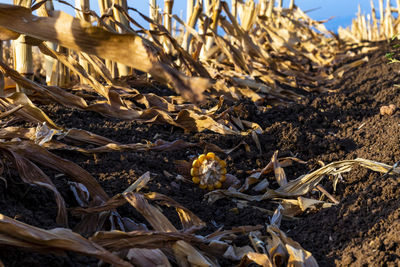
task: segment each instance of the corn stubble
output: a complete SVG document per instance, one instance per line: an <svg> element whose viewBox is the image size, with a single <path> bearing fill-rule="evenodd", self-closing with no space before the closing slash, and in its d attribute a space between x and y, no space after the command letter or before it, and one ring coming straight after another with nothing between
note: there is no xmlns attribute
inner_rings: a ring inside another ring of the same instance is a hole
<svg viewBox="0 0 400 267"><path fill-rule="evenodd" d="M228 150L206 142L192 143L181 140L123 144L84 130L66 128L56 124L32 101L37 98L81 110L93 111L105 116L141 122L170 124L191 133L209 130L219 134L250 135L262 154L258 136L264 130L255 123L233 116L234 107L222 110L225 99L238 100L248 98L262 110L269 105L293 102L302 97L299 91L321 91L338 82L345 72L368 61L367 57L353 61L347 50L366 52L363 41L380 40L390 37L397 32L398 26L391 12L400 12L399 1L396 8L380 3L380 21L372 4L372 15L367 18L359 12L350 29L340 29L338 37L327 30L322 23L312 20L291 1L288 8L282 7L282 1L245 1L232 1L231 6L220 0L188 0L186 22L172 13L174 1L166 0L162 14L156 0L150 1L150 18L128 6L126 0L99 0L101 17L90 10L89 1L75 0L76 18L54 9L51 1L37 2L32 8L29 0L15 3L26 7L0 4L0 121L3 126L14 117L38 125L32 128L4 127L0 128L0 145L1 161L12 163L24 183L41 186L52 191L58 207L56 222L65 227L46 230L31 226L0 214L0 244L26 248L45 253L71 251L91 256L117 266L170 266L172 262L182 266L219 266L218 259L222 257L239 262L241 267L255 262L262 266L275 266L281 261L288 265L318 266L313 256L279 229L281 219L290 219L310 209L328 208L339 202L318 184L325 177L331 177L335 188L341 174L358 165L380 172L399 172L397 168L363 159L335 162L296 179L288 179L283 168L304 162L296 158L278 158L278 151L263 169L250 171L244 183L231 174L222 158L238 149L248 150L249 146L243 142ZM172 151L200 147L209 152L191 161L191 176L182 178L205 189L204 200L212 203L222 198L234 199L238 208L256 208L273 217L266 226L241 226L231 229L221 229L206 236L192 234L207 225L199 217L167 196L155 192L145 193L140 191L152 178L148 171L124 191L110 198L92 175L77 165L54 154L51 150L66 150L89 154L123 151ZM39 166L45 166L68 178L71 190L80 206L72 209L73 213L82 217L74 232L68 228L68 216L65 201L51 180ZM118 76L132 75L137 85L161 84L177 92L179 96L161 96L141 93ZM31 46L39 48L45 79L43 83L34 82ZM119 215L116 208L128 202L147 220L148 226ZM175 207L183 229L177 229L160 211L159 206ZM280 204L275 212L252 206L250 201L272 200ZM236 234L248 234L251 246L236 247L231 244ZM203 110L196 104L214 98L220 101L213 107ZM328 199L311 199L309 191L319 189ZM150 23L149 29L140 26L128 10ZM271 189L266 174L274 174L279 188ZM8 40L14 40L12 54ZM336 68L345 58L347 63ZM249 188L258 195L249 195ZM104 224L107 220L113 222L111 226ZM38 16L32 14L32 10L37 10ZM63 90L72 86L74 90Z"/></svg>

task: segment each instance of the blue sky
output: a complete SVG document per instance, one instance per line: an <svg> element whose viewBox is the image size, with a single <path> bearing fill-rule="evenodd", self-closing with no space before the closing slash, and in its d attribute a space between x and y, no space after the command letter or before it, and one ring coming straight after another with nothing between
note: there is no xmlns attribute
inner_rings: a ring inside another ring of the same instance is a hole
<svg viewBox="0 0 400 267"><path fill-rule="evenodd" d="M319 8L309 13L309 14L313 19L320 20L324 20L334 16L334 18L325 25L331 30L336 31L339 26L348 26L351 22L351 20L355 15L360 4L363 13L370 13L370 0L298 0L294 2L304 11ZM136 8L143 13L148 14L148 0L128 0L128 5ZM182 13L185 17L186 4L186 0L174 0L174 6L173 13L179 15ZM69 13L73 13L72 9L58 3L54 1L57 9L61 8ZM93 10L98 11L98 1L90 0L91 5ZM12 3L12 0L0 0L0 3ZM161 6L163 6L163 0L157 0L157 3ZM375 8L378 8L378 0L374 0ZM74 0L64 0L72 4L74 4ZM284 5L288 5L289 0L284 0ZM391 1L394 6L396 1ZM230 0L225 1L230 2Z"/></svg>

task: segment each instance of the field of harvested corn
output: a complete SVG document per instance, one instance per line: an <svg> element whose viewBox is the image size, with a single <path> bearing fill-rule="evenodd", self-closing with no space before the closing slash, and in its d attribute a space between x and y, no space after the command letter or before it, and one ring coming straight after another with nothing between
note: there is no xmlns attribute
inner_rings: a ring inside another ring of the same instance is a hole
<svg viewBox="0 0 400 267"><path fill-rule="evenodd" d="M327 30L322 22L314 21L291 1L287 7L281 1L266 0L252 1L189 0L186 21L172 13L173 0L165 0L163 9L158 8L156 0L149 1L150 17L145 16L124 0L99 0L100 14L92 11L88 1L59 1L76 9L75 17L54 9L51 1L14 0L14 5L0 5L0 266L355 266L398 266L400 262L400 112L400 43L398 39L400 3L395 7L383 1L366 16L360 11L349 28L339 29L337 34ZM140 24L138 19L146 21L149 27Z"/></svg>

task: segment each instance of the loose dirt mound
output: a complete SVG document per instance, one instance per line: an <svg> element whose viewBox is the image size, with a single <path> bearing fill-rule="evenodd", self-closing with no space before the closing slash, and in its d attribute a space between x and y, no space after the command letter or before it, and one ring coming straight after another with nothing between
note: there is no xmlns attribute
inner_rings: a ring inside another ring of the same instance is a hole
<svg viewBox="0 0 400 267"><path fill-rule="evenodd" d="M295 156L309 163L305 165L298 164L284 169L291 180L320 166L320 161L327 163L338 160L360 157L386 163L391 165L400 160L400 112L382 116L379 111L381 106L392 104L400 107L400 94L396 83L400 84L400 65L387 63L385 55L393 45L379 44L379 49L369 55L369 62L345 74L341 83L333 88L336 92L321 94L310 94L297 103L288 106L276 107L261 111L252 102L224 103L236 106L237 114L240 118L258 123L265 131L259 137L262 153L258 153L258 148L251 137L225 136L208 132L193 134L187 134L175 127L165 125L143 124L105 118L93 112L83 112L56 105L40 106L59 125L87 130L122 143L132 143L162 139L170 141L180 139L191 142L207 141L227 150L244 141L250 146L250 152L241 147L226 158L228 172L241 179L247 177L246 171L265 167L275 150L279 150L279 156ZM357 167L340 180L333 196L341 203L330 208L304 214L297 221L282 221L282 229L314 255L320 266L377 265L397 266L400 262L400 203L398 197L400 193L400 181L398 176L385 176ZM148 190L166 194L196 214L208 224L203 233L210 233L222 226L228 229L234 226L263 224L270 221L263 212L250 208L236 209L236 204L228 199L222 199L211 205L203 201L205 191L175 178L179 171L175 162L203 152L201 148L190 148L171 152L137 152L107 153L87 156L77 152L55 152L64 158L72 160L92 174L110 196L122 192L139 176L149 170L153 175ZM18 183L9 183L6 188L0 180L0 209L3 214L33 225L48 229L55 227L56 206L52 194L45 190ZM96 264L96 259L71 254L54 256L37 254L7 247L0 250L0 258L7 267L25 264L32 266L75 266ZM55 182L69 207L78 206L65 181L61 176ZM121 215L128 215L137 222L145 221L131 206L125 205L118 209ZM256 206L273 210L277 206L269 201L251 203ZM327 180L322 184L328 191L333 192L332 181ZM175 224L180 220L171 212L166 216ZM6 169L3 175L17 176L13 169ZM237 241L239 246L249 241L244 238ZM233 265L237 263L224 261L223 265ZM46 171L51 177L56 174L51 171ZM72 218L71 227L78 222Z"/></svg>

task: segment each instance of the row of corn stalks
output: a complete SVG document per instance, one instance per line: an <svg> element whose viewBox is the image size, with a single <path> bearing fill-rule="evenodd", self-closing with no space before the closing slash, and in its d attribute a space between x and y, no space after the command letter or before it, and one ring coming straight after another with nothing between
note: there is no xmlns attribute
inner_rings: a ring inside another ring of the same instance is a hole
<svg viewBox="0 0 400 267"><path fill-rule="evenodd" d="M362 13L359 5L357 16L352 20L352 24L346 28L339 27L338 32L340 38L344 40L352 42L373 41L379 41L391 38L399 32L400 1L396 0L396 6L393 7L390 0L385 1L383 0L379 0L379 14L372 0L370 1L371 13L366 15Z"/></svg>
<svg viewBox="0 0 400 267"><path fill-rule="evenodd" d="M307 91L320 90L336 83L343 73L344 67L336 71L334 66L343 56L345 48L323 24L313 20L295 6L294 0L286 8L282 6L282 1L233 1L229 4L219 0L188 0L187 5L187 20L184 21L171 13L174 1L168 0L164 1L164 10L160 10L156 0L149 1L150 17L137 13L150 23L150 31L138 24L126 11L135 9L128 8L126 1L99 1L101 16L96 16L90 9L88 0L77 0L75 5L76 17L90 25L98 25L110 32L140 35L149 41L164 54L163 60L172 62L173 67L190 76L200 76L213 80L212 89L219 95L223 94L235 99L244 97L249 98L258 104L271 104L295 100L301 97L290 88L301 89ZM26 43L25 35L21 35L13 42L13 65L18 72L31 80L34 73L34 58L31 46ZM73 73L61 63L45 54L42 64L41 72L47 84L65 87L71 84ZM52 42L45 42L49 48L62 54L78 57L80 65L90 74L98 76L82 51L75 51ZM103 62L113 78L135 74L134 68L105 58ZM51 0L37 7L37 15L45 17L51 15L54 10ZM28 0L15 0L15 4L29 7L32 3ZM375 38L384 38L380 31L387 26L377 29L379 34L369 34ZM342 30L339 37L354 36L347 30ZM385 21L393 20L391 16L385 16ZM133 24L138 30L132 29Z"/></svg>

